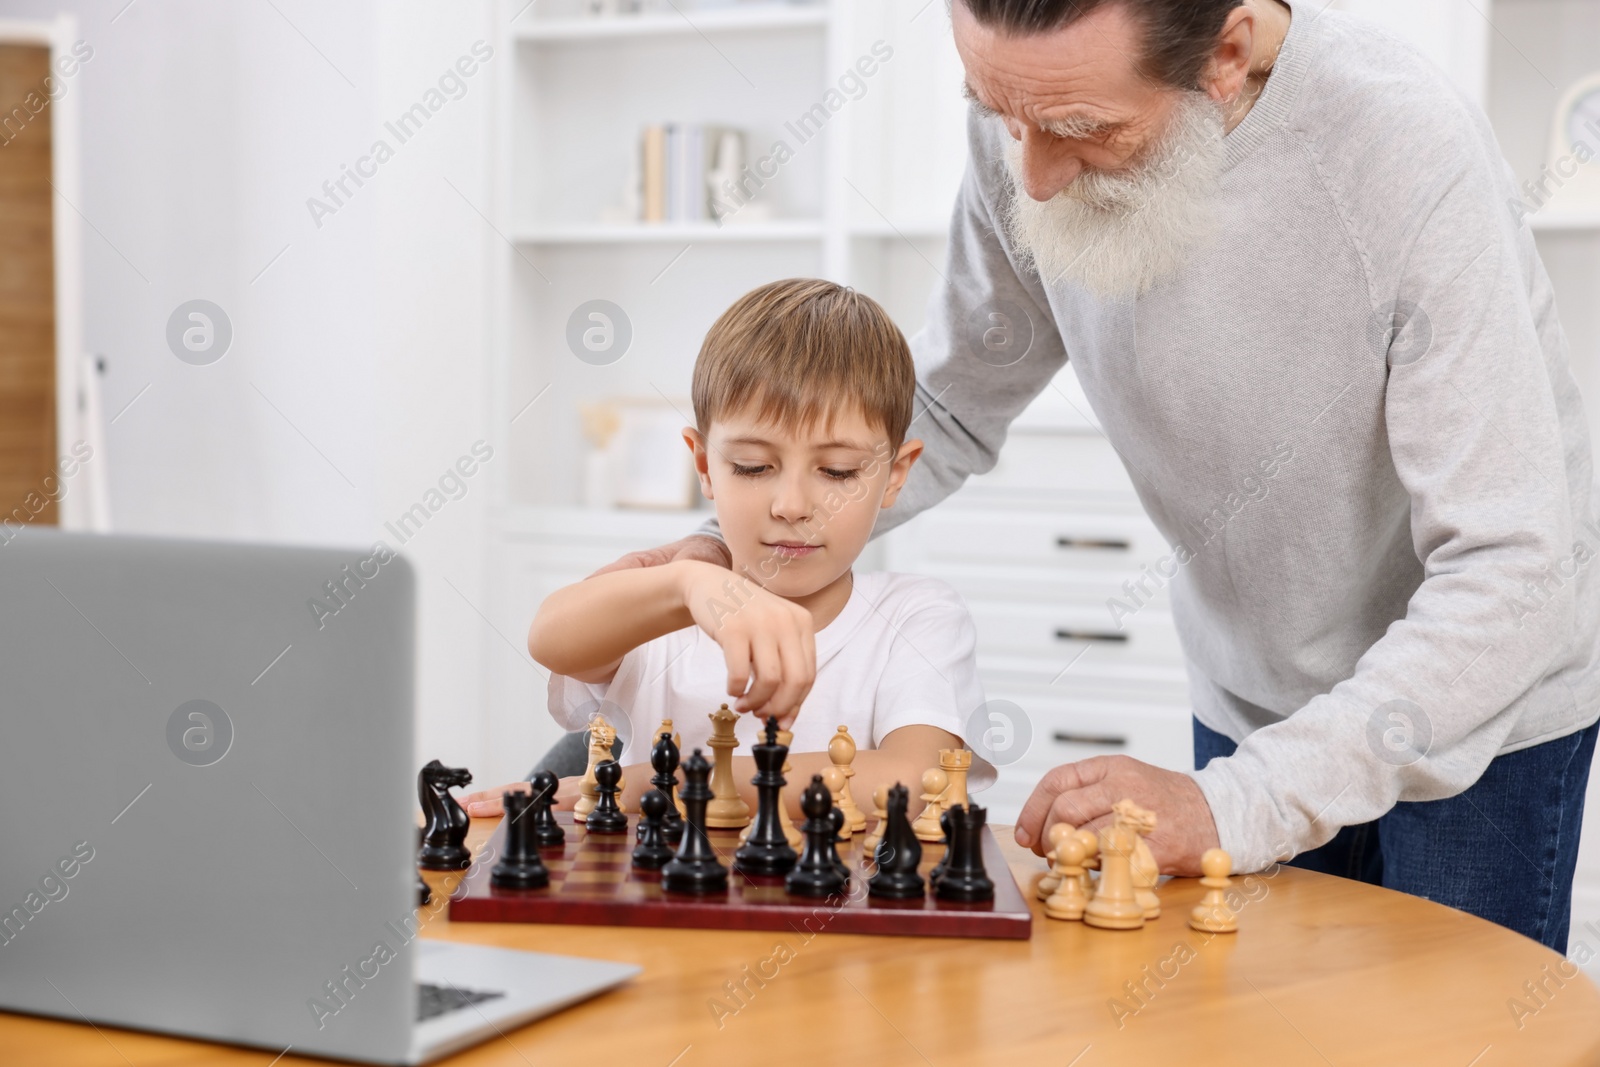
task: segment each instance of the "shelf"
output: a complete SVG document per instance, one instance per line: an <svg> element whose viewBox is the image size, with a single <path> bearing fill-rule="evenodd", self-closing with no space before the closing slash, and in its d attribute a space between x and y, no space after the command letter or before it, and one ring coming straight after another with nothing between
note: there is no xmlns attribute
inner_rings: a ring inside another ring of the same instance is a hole
<svg viewBox="0 0 1600 1067"><path fill-rule="evenodd" d="M569 226L536 227L520 231L515 235L518 243L541 245L615 244L671 242L742 242L819 240L824 235L821 220L795 219L743 224L733 223L721 226L711 223L613 224L594 223Z"/></svg>
<svg viewBox="0 0 1600 1067"><path fill-rule="evenodd" d="M1538 232L1563 232L1600 230L1600 209L1594 210L1543 211L1530 215L1527 220L1533 229Z"/></svg>
<svg viewBox="0 0 1600 1067"><path fill-rule="evenodd" d="M683 13L646 14L625 16L531 20L515 29L516 38L523 41L548 42L666 36L739 31L775 31L826 26L828 18L827 8L821 4L785 4L774 3Z"/></svg>
<svg viewBox="0 0 1600 1067"><path fill-rule="evenodd" d="M850 237L869 237L919 239L943 239L948 237L951 222L947 218L915 221L906 223L890 223L880 219L849 224Z"/></svg>

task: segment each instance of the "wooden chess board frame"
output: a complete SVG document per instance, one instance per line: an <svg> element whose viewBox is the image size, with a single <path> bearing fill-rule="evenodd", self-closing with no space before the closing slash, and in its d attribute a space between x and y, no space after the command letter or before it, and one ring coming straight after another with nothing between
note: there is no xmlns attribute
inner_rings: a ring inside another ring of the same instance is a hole
<svg viewBox="0 0 1600 1067"><path fill-rule="evenodd" d="M553 813L568 835L563 847L539 850L552 878L548 887L529 890L502 889L491 884L491 868L504 850L505 824L497 827L474 867L450 900L449 917L452 922L509 922L658 927L1020 939L1031 937L1032 913L989 827L983 827L982 847L985 868L996 887L992 902L966 903L938 900L930 889L921 900L891 901L868 897L867 872L859 860L864 833L854 834L838 851L853 873L844 895L813 898L788 895L780 878L756 878L729 872L728 890L707 896L667 893L661 887L661 872L636 869L630 864L638 815L630 816L627 833L590 834L565 811ZM710 830L708 836L721 861L729 868L739 840L737 830ZM925 877L944 853L944 845L924 843L920 871Z"/></svg>

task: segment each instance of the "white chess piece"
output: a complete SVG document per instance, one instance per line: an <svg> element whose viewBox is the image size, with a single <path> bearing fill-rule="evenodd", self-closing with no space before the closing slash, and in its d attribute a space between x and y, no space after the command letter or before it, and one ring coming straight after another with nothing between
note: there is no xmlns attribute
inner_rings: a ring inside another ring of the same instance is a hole
<svg viewBox="0 0 1600 1067"><path fill-rule="evenodd" d="M948 785L948 777L945 772L937 768L931 768L922 775L922 799L925 806L914 822L913 831L918 840L925 842L939 842L944 840L944 833L939 821L944 809L940 799Z"/></svg>

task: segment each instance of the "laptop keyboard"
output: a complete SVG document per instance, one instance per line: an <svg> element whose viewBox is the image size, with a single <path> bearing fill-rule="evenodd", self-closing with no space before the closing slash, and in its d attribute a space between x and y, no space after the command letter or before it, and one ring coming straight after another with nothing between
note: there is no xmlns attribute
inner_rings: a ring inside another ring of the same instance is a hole
<svg viewBox="0 0 1600 1067"><path fill-rule="evenodd" d="M442 986L418 981L416 985L418 996L416 1022L421 1022L486 1001L503 997L503 992L464 989L456 986Z"/></svg>

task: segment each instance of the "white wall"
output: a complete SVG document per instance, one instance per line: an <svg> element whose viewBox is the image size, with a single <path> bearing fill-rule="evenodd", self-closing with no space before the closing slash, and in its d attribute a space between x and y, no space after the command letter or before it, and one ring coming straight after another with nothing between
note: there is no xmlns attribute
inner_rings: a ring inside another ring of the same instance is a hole
<svg viewBox="0 0 1600 1067"><path fill-rule="evenodd" d="M0 17L41 18L69 11L94 54L69 85L81 108L86 344L109 362L104 387L113 526L118 530L255 540L400 546L382 525L408 508L478 439L493 440L488 424L487 241L498 239L462 196L488 211L493 58L337 213L316 226L305 202L384 134L383 123L414 103L477 39L493 43L488 2L273 0L273 4L153 0L2 0ZM479 476L403 548L419 571L419 756L472 766L482 759L482 656L492 637L470 604L484 602L483 552L489 479ZM231 351L211 367L185 365L165 346L165 321L179 303L199 296L223 306L235 327Z"/></svg>
<svg viewBox="0 0 1600 1067"><path fill-rule="evenodd" d="M1488 39L1491 32L1492 0L1333 0L1328 6L1372 20L1412 43L1449 74L1459 87L1481 105L1486 99L1488 87Z"/></svg>

